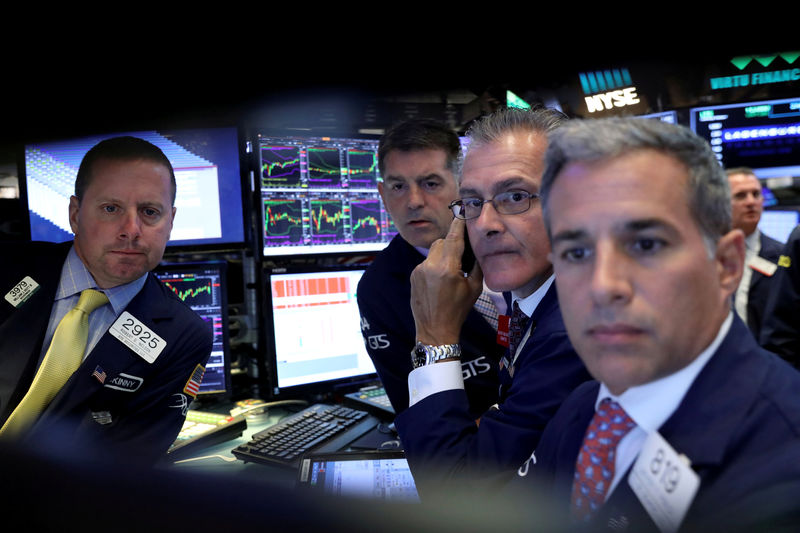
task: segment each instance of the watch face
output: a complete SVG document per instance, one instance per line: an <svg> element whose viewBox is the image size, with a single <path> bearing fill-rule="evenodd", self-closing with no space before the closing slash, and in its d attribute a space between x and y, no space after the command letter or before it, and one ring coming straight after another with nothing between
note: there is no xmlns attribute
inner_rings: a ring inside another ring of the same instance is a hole
<svg viewBox="0 0 800 533"><path fill-rule="evenodd" d="M420 343L418 343L411 352L411 356L412 364L413 368L417 368L426 364L426 352L424 346Z"/></svg>

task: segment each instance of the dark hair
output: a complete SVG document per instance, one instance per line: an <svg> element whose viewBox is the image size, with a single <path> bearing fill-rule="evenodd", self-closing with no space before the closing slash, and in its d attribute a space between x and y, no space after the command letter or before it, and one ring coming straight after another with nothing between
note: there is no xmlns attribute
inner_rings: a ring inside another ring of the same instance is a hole
<svg viewBox="0 0 800 533"><path fill-rule="evenodd" d="M438 121L430 119L411 119L399 123L391 127L380 139L378 153L378 166L382 175L385 171L385 159L389 152L397 150L405 152L428 149L441 150L446 154L446 165L455 175L457 171L460 154L460 142L456 133L444 124Z"/></svg>
<svg viewBox="0 0 800 533"><path fill-rule="evenodd" d="M87 152L81 162L75 182L75 195L80 203L92 179L91 173L96 161L105 159L107 160L128 161L145 160L160 164L166 167L170 173L172 205L174 205L176 193L176 186L174 170L169 160L159 148L146 140L131 136L123 136L107 139L99 142Z"/></svg>

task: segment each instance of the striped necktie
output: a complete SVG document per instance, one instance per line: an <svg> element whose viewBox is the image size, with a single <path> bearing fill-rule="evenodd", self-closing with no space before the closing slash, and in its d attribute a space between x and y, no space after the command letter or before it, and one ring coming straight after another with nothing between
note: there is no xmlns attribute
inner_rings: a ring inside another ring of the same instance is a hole
<svg viewBox="0 0 800 533"><path fill-rule="evenodd" d="M108 302L108 298L101 292L91 289L83 290L77 305L67 313L58 324L49 347L28 392L10 416L0 431L0 437L17 437L30 427L81 364L88 339L88 316L95 309Z"/></svg>

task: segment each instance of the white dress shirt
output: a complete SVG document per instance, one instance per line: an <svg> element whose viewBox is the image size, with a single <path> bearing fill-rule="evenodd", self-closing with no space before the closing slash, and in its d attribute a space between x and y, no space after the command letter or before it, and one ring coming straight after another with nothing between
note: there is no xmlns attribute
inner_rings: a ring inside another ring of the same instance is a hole
<svg viewBox="0 0 800 533"><path fill-rule="evenodd" d="M430 365L425 365L413 370L408 376L409 394L409 406L410 406L433 394L447 390L464 389L464 382L460 361L449 361ZM552 274L535 292L524 298L520 298L512 292L512 302L517 301L522 311L531 316L552 284L554 279ZM530 327L520 343L513 360L515 360L521 348L530 335Z"/></svg>
<svg viewBox="0 0 800 533"><path fill-rule="evenodd" d="M618 402L630 417L637 425L619 443L616 450L615 475L606 497L611 494L623 475L627 472L642 448L649 433L658 430L676 410L696 378L715 352L728 332L733 320L733 314L729 312L713 342L688 365L673 374L645 384L629 388L618 396L612 395L605 385L601 383L595 407L606 397Z"/></svg>

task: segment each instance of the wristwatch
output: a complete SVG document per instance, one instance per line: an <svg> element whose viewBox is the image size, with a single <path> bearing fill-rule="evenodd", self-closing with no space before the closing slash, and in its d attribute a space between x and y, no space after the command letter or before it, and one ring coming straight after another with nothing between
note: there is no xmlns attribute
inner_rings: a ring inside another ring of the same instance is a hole
<svg viewBox="0 0 800 533"><path fill-rule="evenodd" d="M424 365L432 364L445 359L460 359L461 355L461 348L459 344L436 345L429 345L417 342L415 347L411 352L412 364L413 368L418 368Z"/></svg>

